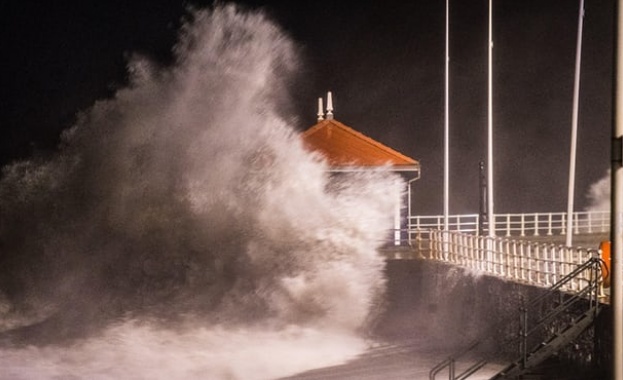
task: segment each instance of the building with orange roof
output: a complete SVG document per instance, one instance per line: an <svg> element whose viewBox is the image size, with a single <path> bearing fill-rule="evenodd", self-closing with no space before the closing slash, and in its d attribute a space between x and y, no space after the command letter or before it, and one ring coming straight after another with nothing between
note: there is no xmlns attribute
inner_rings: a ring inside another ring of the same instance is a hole
<svg viewBox="0 0 623 380"><path fill-rule="evenodd" d="M397 204L397 210L394 220L394 241L396 245L400 244L401 236L401 221L411 219L411 195L413 182L420 178L420 166L419 162L363 134L334 119L331 94L329 91L327 99L327 109L324 113L321 97L318 101L318 122L301 134L304 145L311 151L319 153L327 160L331 172L347 172L367 170L382 167L386 167L390 170L400 173L405 179L407 183L406 199L407 197L406 216L402 214L403 202L402 198Z"/></svg>

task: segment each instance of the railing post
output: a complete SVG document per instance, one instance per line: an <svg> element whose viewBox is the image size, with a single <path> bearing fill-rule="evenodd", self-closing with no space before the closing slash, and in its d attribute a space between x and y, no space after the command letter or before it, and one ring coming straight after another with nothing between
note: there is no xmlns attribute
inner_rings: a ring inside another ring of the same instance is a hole
<svg viewBox="0 0 623 380"><path fill-rule="evenodd" d="M473 266L474 260L473 261L474 254L474 237L476 236L469 234L466 238L466 265L470 268L474 268L474 264Z"/></svg>
<svg viewBox="0 0 623 380"><path fill-rule="evenodd" d="M442 260L442 250L443 248L440 242L439 237L439 230L436 230L432 231L431 235L434 238L430 240L431 244L431 250L434 258L438 260Z"/></svg>
<svg viewBox="0 0 623 380"><path fill-rule="evenodd" d="M487 256L485 251L486 247L486 238L483 236L479 236L478 239L478 267L481 271L485 271L486 270Z"/></svg>
<svg viewBox="0 0 623 380"><path fill-rule="evenodd" d="M457 233L458 234L451 234L451 239L452 245L451 243L452 262L460 264L461 254L461 248L460 244L461 240L461 235Z"/></svg>
<svg viewBox="0 0 623 380"><path fill-rule="evenodd" d="M561 259L558 248L555 244L551 244L550 248L552 253L552 257L553 272L554 272L552 278L553 283L557 283L560 278L562 278L561 269Z"/></svg>
<svg viewBox="0 0 623 380"><path fill-rule="evenodd" d="M517 243L514 241L512 241L513 251L513 260L515 264L515 276L519 278L522 282L525 279L523 269L521 263L521 256L517 256Z"/></svg>
<svg viewBox="0 0 623 380"><path fill-rule="evenodd" d="M572 255L571 248L567 247L563 247L563 251L565 256L566 268L565 275L571 273L573 267L572 266ZM574 283L570 284L573 285L573 284Z"/></svg>
<svg viewBox="0 0 623 380"><path fill-rule="evenodd" d="M466 257L465 255L466 266L470 268L475 269L474 264L475 260L474 259L475 249L474 251L474 246L476 235L472 235L470 234L466 236Z"/></svg>
<svg viewBox="0 0 623 380"><path fill-rule="evenodd" d="M503 251L499 245L498 246L499 242L495 237L493 240L493 244L496 260L496 267L497 265L496 274L499 276L503 277Z"/></svg>
<svg viewBox="0 0 623 380"><path fill-rule="evenodd" d="M472 244L472 267L475 269L479 269L479 237L480 236L476 235L473 237Z"/></svg>
<svg viewBox="0 0 623 380"><path fill-rule="evenodd" d="M590 213L587 213L588 231L588 233L592 233L592 213L588 212Z"/></svg>
<svg viewBox="0 0 623 380"><path fill-rule="evenodd" d="M552 235L552 213L548 213L548 224L547 235L550 236Z"/></svg>
<svg viewBox="0 0 623 380"><path fill-rule="evenodd" d="M523 213L521 214L520 223L520 236L524 237L525 235L525 217Z"/></svg>
<svg viewBox="0 0 623 380"><path fill-rule="evenodd" d="M516 277L516 273L514 257L511 252L511 246L509 241L508 240L504 242L505 247L506 261L507 267L506 271L507 273L507 277L511 279L515 279Z"/></svg>
<svg viewBox="0 0 623 380"><path fill-rule="evenodd" d="M547 260L545 263L546 263L546 275L545 273L546 284L548 287L552 285L556 281L553 281L554 271L553 250L552 252L551 246L547 245L543 246L543 247L545 251L545 256Z"/></svg>
<svg viewBox="0 0 623 380"><path fill-rule="evenodd" d="M438 230L434 230L431 234L432 237L431 242L432 247L433 255L434 258L441 261L443 258L442 254L443 252L443 247L441 243L440 242L439 237L440 231Z"/></svg>
<svg viewBox="0 0 623 380"><path fill-rule="evenodd" d="M534 233L533 236L539 236L539 215L538 213L534 213L533 217L534 219L533 225L534 229Z"/></svg>
<svg viewBox="0 0 623 380"><path fill-rule="evenodd" d="M543 285L544 262L541 251L540 246L537 244L531 244L531 246L533 246L535 252L536 270L536 281L538 285Z"/></svg>
<svg viewBox="0 0 623 380"><path fill-rule="evenodd" d="M491 239L488 235L485 240L486 242L486 272L491 273L492 261L492 244Z"/></svg>
<svg viewBox="0 0 623 380"><path fill-rule="evenodd" d="M551 285L550 280L550 275L551 271L550 264L550 258L549 256L550 252L547 245L542 245L540 248L542 260L542 284L548 287Z"/></svg>
<svg viewBox="0 0 623 380"><path fill-rule="evenodd" d="M526 244L527 248L528 266L528 279L531 284L535 284L535 273L536 273L538 277L538 273L535 269L535 267L538 267L538 262L534 259L534 255L531 244Z"/></svg>
<svg viewBox="0 0 623 380"><path fill-rule="evenodd" d="M517 255L517 247L516 243L513 241L511 242L512 246L513 258L515 269L515 277L517 277L523 280L523 273L521 267L521 260Z"/></svg>
<svg viewBox="0 0 623 380"><path fill-rule="evenodd" d="M453 358L450 359L449 374L449 380L455 380L455 359Z"/></svg>
<svg viewBox="0 0 623 380"><path fill-rule="evenodd" d="M500 275L503 277L509 277L509 270L510 266L508 260L508 255L507 246L503 240L497 240L496 243L497 251L498 249L500 256L501 254L500 261Z"/></svg>
<svg viewBox="0 0 623 380"><path fill-rule="evenodd" d="M504 274L504 255L502 247L500 245L500 241L495 237L493 238L494 246L494 252L495 250L497 256L498 270L498 274L501 276L505 275Z"/></svg>
<svg viewBox="0 0 623 380"><path fill-rule="evenodd" d="M462 252L463 258L462 258L464 267L465 266L469 266L470 249L471 235L472 234L465 234L462 239Z"/></svg>
<svg viewBox="0 0 623 380"><path fill-rule="evenodd" d="M442 233L442 256L444 261L449 261L449 240L448 242L449 236L449 231L443 230Z"/></svg>

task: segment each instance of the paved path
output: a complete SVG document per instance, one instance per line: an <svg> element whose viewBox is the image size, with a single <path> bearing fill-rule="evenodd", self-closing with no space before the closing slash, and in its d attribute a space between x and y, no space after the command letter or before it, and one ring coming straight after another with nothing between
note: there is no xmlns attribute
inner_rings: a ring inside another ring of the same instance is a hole
<svg viewBox="0 0 623 380"><path fill-rule="evenodd" d="M278 380L404 380L424 380L429 378L429 371L438 363L444 359L445 355L441 353L422 352L414 345L388 345L374 348L345 364L313 370ZM504 367L500 364L493 364L484 368L469 379L471 380L488 379ZM447 378L447 372L442 372L437 376L438 380ZM465 363L458 363L458 371L465 367Z"/></svg>

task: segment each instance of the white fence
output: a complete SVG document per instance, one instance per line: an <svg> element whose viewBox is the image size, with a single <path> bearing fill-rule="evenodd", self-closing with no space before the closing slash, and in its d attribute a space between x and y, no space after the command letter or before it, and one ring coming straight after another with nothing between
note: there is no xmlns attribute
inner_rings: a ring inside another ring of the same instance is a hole
<svg viewBox="0 0 623 380"><path fill-rule="evenodd" d="M412 243L422 258L437 260L472 269L480 273L485 273L525 284L544 287L550 287L558 281L595 255L600 253L596 250L567 247L560 245L538 243L525 240L516 240L500 237L493 238L467 233L437 230L419 230L412 231L414 239ZM579 276L560 290L567 291L576 291L584 288L589 279Z"/></svg>
<svg viewBox="0 0 623 380"><path fill-rule="evenodd" d="M553 213L521 213L495 214L494 219L496 235L509 237L514 236L542 236L565 235L567 226L567 214L563 212ZM574 234L608 233L610 226L610 211L573 212L572 230ZM466 233L477 233L479 229L480 218L479 214L448 215L448 230ZM440 215L433 216L410 216L408 222L408 230L424 230L428 229L443 230L445 226L444 216ZM484 222L485 231L488 223Z"/></svg>

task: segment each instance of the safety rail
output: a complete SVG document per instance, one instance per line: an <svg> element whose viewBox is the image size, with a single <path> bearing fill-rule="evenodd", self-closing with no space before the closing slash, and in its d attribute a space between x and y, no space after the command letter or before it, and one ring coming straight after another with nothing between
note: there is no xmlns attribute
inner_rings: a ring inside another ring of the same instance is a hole
<svg viewBox="0 0 623 380"><path fill-rule="evenodd" d="M551 212L549 213L510 213L494 215L495 230L497 236L543 236L562 235L566 234L567 224L567 212ZM573 234L608 233L610 226L610 211L579 211L573 213L572 230ZM475 233L479 232L480 218L479 214L448 215L448 230L469 233ZM408 230L436 229L445 229L445 219L443 215L434 215L432 216L409 216L408 221ZM485 230L488 228L487 223L483 223Z"/></svg>
<svg viewBox="0 0 623 380"><path fill-rule="evenodd" d="M501 320L489 331L498 331L502 325L506 330L516 323L518 334L507 337L501 337L491 334L483 339L474 341L467 347L444 360L430 370L429 379L434 380L439 373L446 370L449 380L465 380L488 364L496 355L491 353L483 356L457 374L456 362L473 354L489 340L495 339L499 347L517 343L518 358L491 379L500 379L515 378L528 372L566 345L576 339L595 319L600 310L599 291L602 275L602 261L597 257L592 257L586 262L576 265L574 269L554 284L545 292L527 304L522 302L519 312L519 320ZM577 278L583 279L583 286L572 293L560 292ZM585 306L579 306L580 302L584 302Z"/></svg>
<svg viewBox="0 0 623 380"><path fill-rule="evenodd" d="M448 230L453 231L457 231L469 233L477 233L479 225L479 214L462 214L460 215L448 215ZM443 215L436 215L434 216L413 216L409 217L408 230L440 230L445 229L445 219Z"/></svg>
<svg viewBox="0 0 623 380"><path fill-rule="evenodd" d="M553 285L573 271L579 265L585 262L595 255L595 250L571 247L498 237L490 237L457 232L434 230L416 232L415 244L419 244L419 253L421 257L445 262L521 283L542 287L548 287ZM568 291L576 291L582 288L587 279L578 275L574 280L566 284L563 290Z"/></svg>

